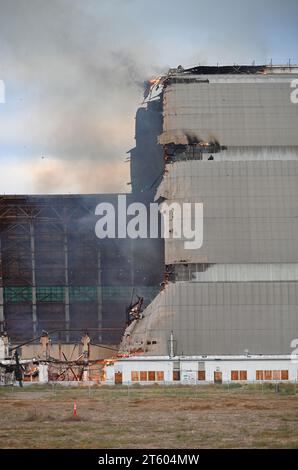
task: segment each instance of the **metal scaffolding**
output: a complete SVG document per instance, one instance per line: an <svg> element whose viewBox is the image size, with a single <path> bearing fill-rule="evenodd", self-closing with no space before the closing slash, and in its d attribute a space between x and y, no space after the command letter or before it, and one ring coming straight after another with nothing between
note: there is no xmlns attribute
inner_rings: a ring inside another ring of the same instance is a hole
<svg viewBox="0 0 298 470"><path fill-rule="evenodd" d="M31 335L35 337L42 328L49 329L57 325L66 331L65 340L70 342L71 316L71 304L75 305L79 302L82 315L82 322L86 327L102 329L102 301L99 244L88 223L78 223L83 219L93 214L93 200L87 201L80 197L54 196L41 197L5 196L0 199L0 319L2 331L7 328L12 331L12 336L21 337ZM80 258L82 252L84 257L84 266ZM83 303L87 304L84 309Z"/></svg>
<svg viewBox="0 0 298 470"><path fill-rule="evenodd" d="M96 223L95 206L102 201L115 203L117 195L84 195L60 196L0 196L0 325L2 330L8 330L11 339L18 342L38 336L43 331L60 330L59 340L69 342L77 340L82 335L82 330L93 331L93 340L113 344L117 344L125 327L126 317L126 307L130 301L133 287L137 295L143 296L148 305L158 291L161 278L163 245L157 240L135 240L132 247L130 239L110 239L100 240L96 237L94 228ZM58 332L56 337L52 335L53 341L58 340Z"/></svg>

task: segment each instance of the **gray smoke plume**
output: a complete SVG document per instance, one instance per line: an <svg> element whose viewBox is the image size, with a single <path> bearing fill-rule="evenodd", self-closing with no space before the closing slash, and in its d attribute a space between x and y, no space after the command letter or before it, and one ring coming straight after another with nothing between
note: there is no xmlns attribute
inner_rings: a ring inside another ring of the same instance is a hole
<svg viewBox="0 0 298 470"><path fill-rule="evenodd" d="M291 56L298 41L296 22L298 3L293 0L278 2L271 0L243 2L232 0L214 0L212 4L199 0L170 0L160 1L127 0L0 0L0 78L6 83L6 104L0 106L0 192L71 192L82 191L87 192L120 191L127 190L126 182L130 180L128 164L122 163L125 152L134 145L134 115L142 99L142 87L143 81L181 63L185 67L200 63L265 61L271 57L277 30L280 38L278 53L283 53L284 60Z"/></svg>
<svg viewBox="0 0 298 470"><path fill-rule="evenodd" d="M0 137L0 160L7 159L9 155L20 157L16 166L33 185L31 192L55 192L76 191L98 192L127 190L126 182L130 181L128 164L123 162L126 151L134 145L134 116L142 97L142 82L154 72L154 67L148 67L146 59L148 51L145 42L133 48L124 40L114 37L110 24L104 21L108 5L116 7L118 2L89 2L89 9L84 7L84 1L52 0L2 1L0 3L0 38L1 76L6 82L6 104L2 111L8 114L0 123L2 130ZM96 5L103 15L102 19L91 14ZM119 18L113 21L112 29L119 25ZM5 176L1 173L0 182Z"/></svg>

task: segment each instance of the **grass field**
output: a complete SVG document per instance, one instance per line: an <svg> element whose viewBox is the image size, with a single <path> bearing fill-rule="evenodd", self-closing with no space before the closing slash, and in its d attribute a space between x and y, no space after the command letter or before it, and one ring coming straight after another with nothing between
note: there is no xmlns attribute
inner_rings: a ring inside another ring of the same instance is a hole
<svg viewBox="0 0 298 470"><path fill-rule="evenodd" d="M16 387L0 387L0 448L185 448L298 448L298 388L291 384L282 384L277 391L274 385L259 385L229 386L204 385L196 386L155 386L71 388L60 386L41 386L35 385L21 389ZM77 418L73 416L73 406L75 399L77 403Z"/></svg>

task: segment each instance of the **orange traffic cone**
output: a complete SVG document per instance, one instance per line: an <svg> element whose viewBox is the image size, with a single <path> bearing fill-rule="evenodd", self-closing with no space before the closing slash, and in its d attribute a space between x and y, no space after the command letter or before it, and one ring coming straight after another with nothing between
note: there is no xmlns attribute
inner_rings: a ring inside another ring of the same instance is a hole
<svg viewBox="0 0 298 470"><path fill-rule="evenodd" d="M77 405L75 400L73 408L73 416L75 416L76 418L77 414Z"/></svg>

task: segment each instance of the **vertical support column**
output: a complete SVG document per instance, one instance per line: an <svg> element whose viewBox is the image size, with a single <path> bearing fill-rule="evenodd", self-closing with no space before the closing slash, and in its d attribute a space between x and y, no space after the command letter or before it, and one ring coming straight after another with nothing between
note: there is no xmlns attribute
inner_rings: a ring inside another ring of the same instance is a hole
<svg viewBox="0 0 298 470"><path fill-rule="evenodd" d="M130 239L130 258L131 256L130 262L131 274L130 272L131 284L131 285L132 290L135 286L135 255L134 246L133 244L134 240L132 239Z"/></svg>
<svg viewBox="0 0 298 470"><path fill-rule="evenodd" d="M4 324L5 320L4 313L4 302L3 283L3 279L2 262L2 258L1 239L1 233L0 235L0 333L2 333L5 329Z"/></svg>
<svg viewBox="0 0 298 470"><path fill-rule="evenodd" d="M36 269L35 248L35 237L33 221L31 219L30 221L30 238L31 260L31 268L32 274L31 278L32 288L32 312L33 332L33 336L34 338L37 334L37 311L36 302L37 298L36 293Z"/></svg>
<svg viewBox="0 0 298 470"><path fill-rule="evenodd" d="M97 312L98 316L98 328L102 329L102 303L103 305L102 297L102 286L101 265L101 253L99 245L98 247L97 260L98 272L97 293L97 302L98 308ZM98 333L98 339L101 343L102 339L102 333L100 330Z"/></svg>
<svg viewBox="0 0 298 470"><path fill-rule="evenodd" d="M66 342L70 341L69 331L70 321L70 308L69 287L69 281L68 260L68 246L67 227L65 219L64 221L64 227L63 231L64 235L64 239L63 243L64 249L64 271L65 289L64 287L65 297L64 299L65 303L65 315L66 337Z"/></svg>

